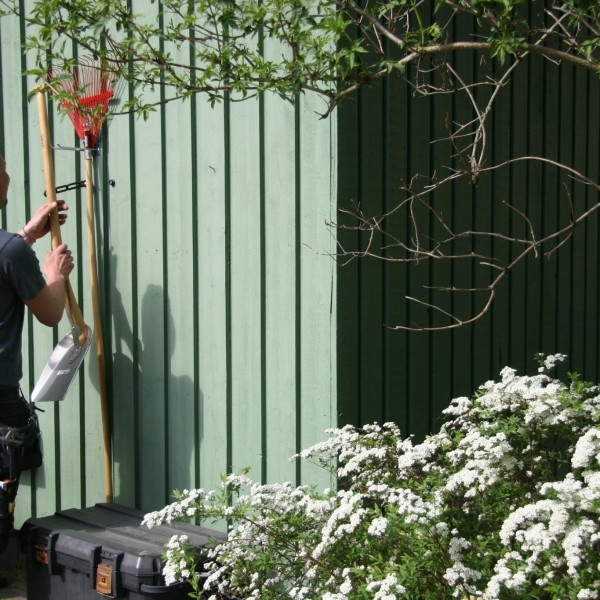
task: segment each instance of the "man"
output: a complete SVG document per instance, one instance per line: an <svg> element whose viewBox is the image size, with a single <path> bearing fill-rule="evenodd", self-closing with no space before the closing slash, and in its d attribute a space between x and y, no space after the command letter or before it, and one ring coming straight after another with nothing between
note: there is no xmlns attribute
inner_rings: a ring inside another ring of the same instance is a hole
<svg viewBox="0 0 600 600"><path fill-rule="evenodd" d="M58 324L62 317L66 300L65 281L74 267L72 256L66 245L62 244L55 250L47 254L43 262L43 269L46 279L42 276L38 259L31 247L37 240L50 232L49 215L58 205L60 225L66 221L66 206L63 201L39 208L28 223L16 235L0 229L0 427L21 428L34 422L33 411L23 397L20 388L22 373L21 343L25 306L29 308L40 322L49 327ZM12 528L14 501L18 484L18 474L9 473L4 436L0 443L0 553L6 549ZM10 181L4 158L0 154L0 211L8 204L8 189ZM0 587L7 582L0 580Z"/></svg>

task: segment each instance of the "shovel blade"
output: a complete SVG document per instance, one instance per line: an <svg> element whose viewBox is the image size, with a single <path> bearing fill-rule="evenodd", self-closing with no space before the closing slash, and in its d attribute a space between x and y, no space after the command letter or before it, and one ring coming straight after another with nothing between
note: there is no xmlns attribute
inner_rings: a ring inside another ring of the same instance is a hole
<svg viewBox="0 0 600 600"><path fill-rule="evenodd" d="M31 397L31 402L47 402L63 400L75 377L80 366L90 347L92 338L92 329L87 326L85 343L78 347L75 343L71 332L64 336L54 349L49 360L32 392Z"/></svg>

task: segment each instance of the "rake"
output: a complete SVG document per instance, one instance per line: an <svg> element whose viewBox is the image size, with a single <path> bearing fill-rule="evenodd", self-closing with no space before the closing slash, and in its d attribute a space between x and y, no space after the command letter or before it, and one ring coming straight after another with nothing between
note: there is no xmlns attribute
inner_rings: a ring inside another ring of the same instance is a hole
<svg viewBox="0 0 600 600"><path fill-rule="evenodd" d="M93 157L99 155L98 141L103 124L112 107L117 103L124 86L124 81L108 68L105 61L83 58L48 73L49 86L55 94L67 99L61 102L61 108L66 111L82 144L85 159L88 242L94 327L96 334L96 346L104 447L105 493L107 502L112 502L113 496L110 430L109 423L104 351L98 284L94 214Z"/></svg>
<svg viewBox="0 0 600 600"><path fill-rule="evenodd" d="M54 93L69 98L61 103L61 108L66 111L82 143L86 158L91 159L94 154L98 155L98 139L106 117L118 102L125 82L115 72L108 69L105 62L88 58L80 58L70 67L53 68L48 74L49 84Z"/></svg>

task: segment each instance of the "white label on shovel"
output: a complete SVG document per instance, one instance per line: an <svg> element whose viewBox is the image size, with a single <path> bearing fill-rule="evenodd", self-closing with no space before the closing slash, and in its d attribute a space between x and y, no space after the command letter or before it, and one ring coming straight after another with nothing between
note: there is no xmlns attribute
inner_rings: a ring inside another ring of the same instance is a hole
<svg viewBox="0 0 600 600"><path fill-rule="evenodd" d="M57 376L64 375L70 373L70 369L66 369L68 370L61 370L57 372Z"/></svg>

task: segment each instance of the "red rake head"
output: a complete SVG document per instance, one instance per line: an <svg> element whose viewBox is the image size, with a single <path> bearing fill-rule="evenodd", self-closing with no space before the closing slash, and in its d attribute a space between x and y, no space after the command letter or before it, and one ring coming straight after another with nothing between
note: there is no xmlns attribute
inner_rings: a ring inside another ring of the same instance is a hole
<svg viewBox="0 0 600 600"><path fill-rule="evenodd" d="M96 146L105 115L108 110L108 105L110 100L114 95L114 91L108 91L101 94L78 98L75 103L69 102L65 102L61 103L61 107L68 110L68 115L80 139L85 147L90 149Z"/></svg>
<svg viewBox="0 0 600 600"><path fill-rule="evenodd" d="M109 112L110 102L118 99L116 86L120 78L115 73L105 68L99 60L79 60L71 69L56 69L48 73L48 77L51 87L55 93L64 93L74 99L61 102L61 107L65 109L84 147L90 150L96 147L104 119Z"/></svg>

